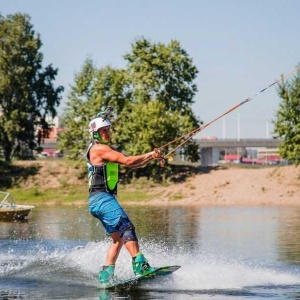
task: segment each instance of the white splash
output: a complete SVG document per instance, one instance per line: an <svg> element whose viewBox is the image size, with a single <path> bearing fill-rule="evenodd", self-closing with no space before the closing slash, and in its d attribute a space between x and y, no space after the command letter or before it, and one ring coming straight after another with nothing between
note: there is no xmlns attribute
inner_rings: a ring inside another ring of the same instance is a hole
<svg viewBox="0 0 300 300"><path fill-rule="evenodd" d="M241 289L245 287L287 285L300 285L300 275L299 270L283 269L273 266L267 266L262 263L254 263L248 264L241 259L225 258L213 253L198 253L189 249L175 247L171 248L161 244L141 240L141 249L151 265L157 267L168 265L181 265L180 269L170 276L161 277L157 280L153 280L142 285L148 289L154 289L179 291L216 290L224 290ZM38 247L35 252L23 255L11 253L0 255L0 277L13 276L19 276L54 282L77 283L84 285L97 286L97 274L105 262L106 252L110 244L110 239L97 242L91 242L82 247L77 247L70 250L57 250L50 252ZM125 279L133 277L133 273L131 265L131 257L123 247L117 262L115 274L120 279Z"/></svg>

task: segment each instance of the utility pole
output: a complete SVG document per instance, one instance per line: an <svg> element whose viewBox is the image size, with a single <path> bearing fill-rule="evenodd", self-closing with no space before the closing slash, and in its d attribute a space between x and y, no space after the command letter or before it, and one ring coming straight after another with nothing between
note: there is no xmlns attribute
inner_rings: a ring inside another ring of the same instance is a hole
<svg viewBox="0 0 300 300"><path fill-rule="evenodd" d="M240 115L238 111L237 116L237 129L238 141L240 141Z"/></svg>
<svg viewBox="0 0 300 300"><path fill-rule="evenodd" d="M226 136L226 130L225 117L223 117L223 140L225 140Z"/></svg>

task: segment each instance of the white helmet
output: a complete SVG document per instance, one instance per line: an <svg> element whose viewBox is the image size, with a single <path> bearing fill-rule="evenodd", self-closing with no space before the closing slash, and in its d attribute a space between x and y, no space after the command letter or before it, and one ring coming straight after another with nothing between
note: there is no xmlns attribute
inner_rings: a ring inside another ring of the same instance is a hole
<svg viewBox="0 0 300 300"><path fill-rule="evenodd" d="M105 118L105 119L101 117L98 117L90 121L89 126L89 131L92 138L94 138L94 132L95 134L98 130L99 129L104 127L111 126L111 124L109 120Z"/></svg>

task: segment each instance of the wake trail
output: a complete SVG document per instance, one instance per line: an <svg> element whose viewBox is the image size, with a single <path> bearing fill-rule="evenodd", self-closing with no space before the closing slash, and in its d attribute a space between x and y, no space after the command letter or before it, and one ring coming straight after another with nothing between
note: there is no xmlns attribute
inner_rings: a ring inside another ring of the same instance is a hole
<svg viewBox="0 0 300 300"><path fill-rule="evenodd" d="M229 290L260 286L266 287L295 285L300 287L300 274L296 267L289 268L271 265L261 262L248 262L242 259L223 257L218 253L211 251L207 253L195 249L172 247L150 241L141 241L142 249L150 264L156 267L168 265L178 265L182 267L171 275L143 283L144 288L156 290L188 291L209 290ZM56 283L61 284L98 287L98 273L105 260L106 254L110 241L105 240L98 242L90 242L83 246L77 247L46 250L38 245L29 251L0 253L0 280L10 279L38 282ZM115 275L121 280L132 278L133 274L131 263L131 258L125 249L122 249L116 265Z"/></svg>

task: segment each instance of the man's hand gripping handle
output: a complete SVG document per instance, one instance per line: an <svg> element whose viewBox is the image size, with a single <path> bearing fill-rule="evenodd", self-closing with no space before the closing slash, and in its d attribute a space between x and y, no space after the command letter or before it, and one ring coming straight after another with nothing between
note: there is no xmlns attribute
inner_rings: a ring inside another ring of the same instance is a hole
<svg viewBox="0 0 300 300"><path fill-rule="evenodd" d="M159 163L161 167L164 167L165 162L163 154L161 150L157 148L154 149L154 154L152 155L153 159L155 159L159 160Z"/></svg>

